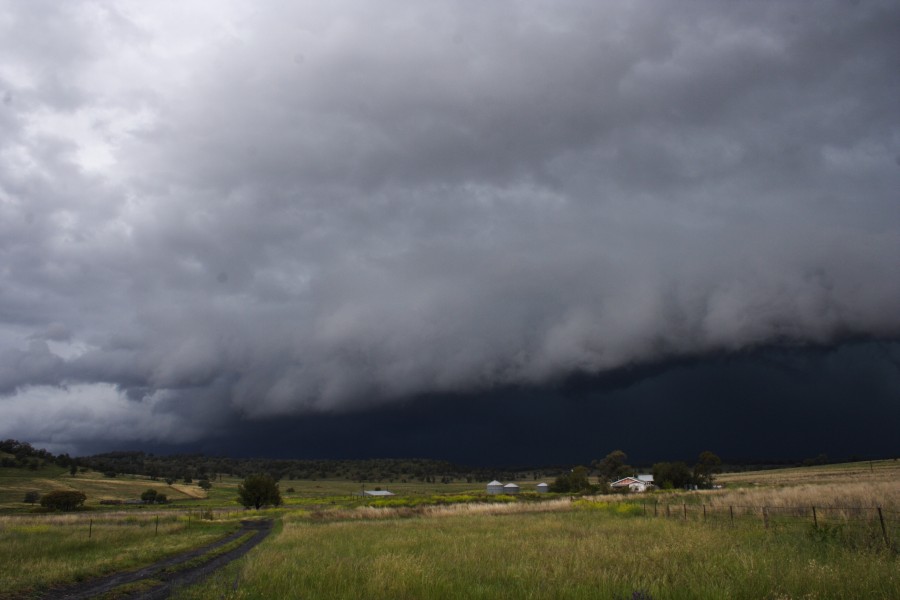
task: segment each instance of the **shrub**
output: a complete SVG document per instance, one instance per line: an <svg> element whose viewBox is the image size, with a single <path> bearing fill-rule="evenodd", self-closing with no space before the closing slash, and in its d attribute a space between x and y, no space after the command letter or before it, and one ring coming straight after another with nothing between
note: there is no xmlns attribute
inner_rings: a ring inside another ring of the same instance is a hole
<svg viewBox="0 0 900 600"><path fill-rule="evenodd" d="M40 496L37 491L30 491L25 494L23 502L33 504L39 500Z"/></svg>
<svg viewBox="0 0 900 600"><path fill-rule="evenodd" d="M141 494L141 499L144 503L151 504L157 502L158 492L153 488L147 490Z"/></svg>
<svg viewBox="0 0 900 600"><path fill-rule="evenodd" d="M41 506L53 510L70 511L82 506L86 499L86 495L80 491L68 490L54 491L47 494L41 499Z"/></svg>

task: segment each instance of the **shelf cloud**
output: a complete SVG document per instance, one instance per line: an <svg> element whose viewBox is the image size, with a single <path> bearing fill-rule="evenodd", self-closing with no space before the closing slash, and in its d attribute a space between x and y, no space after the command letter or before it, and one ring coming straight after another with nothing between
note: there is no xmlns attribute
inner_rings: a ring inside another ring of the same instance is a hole
<svg viewBox="0 0 900 600"><path fill-rule="evenodd" d="M719 3L457 2L121 2L113 4L86 1L0 4L0 408L18 416L0 424L0 433L74 448L116 428L116 438L173 442L199 440L227 422L375 410L427 394L476 394L510 386L542 386L578 372L601 374L641 365L776 346L836 346L853 339L893 340L900 334L900 37L900 7L892 1Z"/></svg>

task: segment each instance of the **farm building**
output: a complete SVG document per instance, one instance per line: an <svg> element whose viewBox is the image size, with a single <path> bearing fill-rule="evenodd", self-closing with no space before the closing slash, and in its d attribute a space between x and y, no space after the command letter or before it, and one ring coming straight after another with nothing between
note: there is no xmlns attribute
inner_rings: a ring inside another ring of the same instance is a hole
<svg viewBox="0 0 900 600"><path fill-rule="evenodd" d="M644 476L646 477L650 477L651 481L642 480L638 477L626 477L618 480L610 484L611 489L627 489L633 492L644 492L652 486L652 476Z"/></svg>
<svg viewBox="0 0 900 600"><path fill-rule="evenodd" d="M363 496L378 497L388 497L396 495L389 491L385 490L363 490Z"/></svg>
<svg viewBox="0 0 900 600"><path fill-rule="evenodd" d="M494 480L487 484L487 488L486 490L488 494L500 494L504 493L503 484L496 480Z"/></svg>
<svg viewBox="0 0 900 600"><path fill-rule="evenodd" d="M549 490L549 486L547 483L543 482L536 485L536 492L541 493L547 493Z"/></svg>
<svg viewBox="0 0 900 600"><path fill-rule="evenodd" d="M513 483L509 483L503 486L503 493L508 494L517 494L520 492L520 488L517 484Z"/></svg>

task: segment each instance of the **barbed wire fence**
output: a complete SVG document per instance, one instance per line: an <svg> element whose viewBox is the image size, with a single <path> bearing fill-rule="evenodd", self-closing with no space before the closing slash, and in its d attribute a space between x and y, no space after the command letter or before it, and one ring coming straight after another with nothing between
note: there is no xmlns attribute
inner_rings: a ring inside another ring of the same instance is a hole
<svg viewBox="0 0 900 600"><path fill-rule="evenodd" d="M814 537L870 547L880 546L897 551L896 541L900 539L900 511L884 508L880 506L865 507L857 506L825 506L745 505L735 504L731 505L659 502L642 501L642 514L652 518L672 519L721 527L759 527L776 533L804 529Z"/></svg>

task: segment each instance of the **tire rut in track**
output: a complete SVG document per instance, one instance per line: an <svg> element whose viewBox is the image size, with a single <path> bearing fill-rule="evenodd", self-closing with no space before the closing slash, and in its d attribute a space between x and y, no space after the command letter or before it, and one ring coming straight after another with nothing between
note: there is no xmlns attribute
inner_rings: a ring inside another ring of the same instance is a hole
<svg viewBox="0 0 900 600"><path fill-rule="evenodd" d="M42 600L87 600L114 591L121 586L147 579L160 580L162 584L147 590L124 593L115 597L144 600L160 600L168 597L176 586L183 586L197 583L228 563L242 556L268 536L271 531L272 520L242 521L240 530L216 542L182 554L162 560L134 571L116 573L102 578L68 587L51 590L38 596ZM201 558L247 534L253 531L253 536L234 548L196 566L177 570L178 565Z"/></svg>

